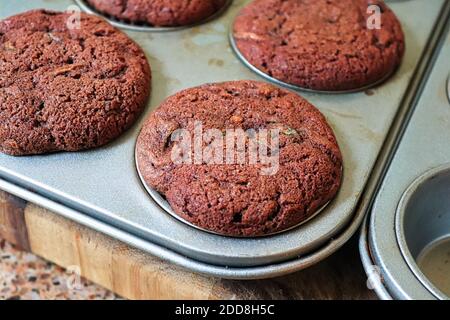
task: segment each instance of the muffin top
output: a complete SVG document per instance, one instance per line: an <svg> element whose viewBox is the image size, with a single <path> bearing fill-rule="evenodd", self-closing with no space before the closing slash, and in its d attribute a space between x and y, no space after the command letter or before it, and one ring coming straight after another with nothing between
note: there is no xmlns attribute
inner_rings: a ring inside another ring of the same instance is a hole
<svg viewBox="0 0 450 320"><path fill-rule="evenodd" d="M233 34L238 49L248 62L269 76L286 83L313 90L336 91L358 89L375 83L392 74L399 64L404 53L404 37L401 26L395 15L381 0L255 0L242 9L235 21L233 28ZM375 12L379 12L379 20L375 19ZM375 23L380 22L379 29Z"/></svg>
<svg viewBox="0 0 450 320"><path fill-rule="evenodd" d="M157 27L171 27L191 25L202 21L213 15L225 6L227 0L129 0L125 1L109 0L86 0L92 7L101 13L106 14L116 19L138 24L145 24Z"/></svg>
<svg viewBox="0 0 450 320"><path fill-rule="evenodd" d="M342 173L342 157L332 130L321 113L313 106L298 95L266 83L251 81L236 81L204 85L182 91L168 98L147 119L138 138L136 150L138 169L145 183L166 197L174 212L183 219L203 229L230 236L257 236L275 233L288 229L306 220L335 196L341 183Z"/></svg>
<svg viewBox="0 0 450 320"><path fill-rule="evenodd" d="M0 151L13 155L26 155L60 151L76 151L101 146L114 139L132 125L145 106L150 92L151 76L150 67L141 48L125 35L102 19L82 13L79 20L73 20L74 16L68 13L38 10L24 13L0 21Z"/></svg>

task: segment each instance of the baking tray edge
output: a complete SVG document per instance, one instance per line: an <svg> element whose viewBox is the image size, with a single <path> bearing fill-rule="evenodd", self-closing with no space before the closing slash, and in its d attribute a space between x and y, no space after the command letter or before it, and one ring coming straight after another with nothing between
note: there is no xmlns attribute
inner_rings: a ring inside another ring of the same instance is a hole
<svg viewBox="0 0 450 320"><path fill-rule="evenodd" d="M402 104L387 136L368 182L366 190L371 196L364 199L357 210L357 214L363 212L366 216L360 230L359 241L359 247L360 255L366 274L370 277L374 266L377 266L376 259L372 258L370 238L371 209L378 194L382 182L401 142L402 138L429 76L434 65L445 31L449 24L448 19L450 12L450 2L444 2L440 15L436 22L424 52L415 71L415 73L405 94ZM381 282L375 283L374 289L380 299L389 300L395 298L405 299L409 298L399 291L390 293L386 285ZM380 276L382 276L383 270L380 270Z"/></svg>
<svg viewBox="0 0 450 320"><path fill-rule="evenodd" d="M241 268L217 266L197 261L155 244L133 235L125 231L74 210L57 202L44 197L38 194L2 179L0 179L0 189L12 194L32 203L34 203L46 209L57 212L62 216L68 219L86 226L139 249L172 263L200 274L228 279L241 280L246 280L263 279L281 276L304 269L320 261L329 256L346 243L357 230L364 216L361 212L357 213L348 227L337 237L330 240L327 244L317 251L290 261L264 266Z"/></svg>

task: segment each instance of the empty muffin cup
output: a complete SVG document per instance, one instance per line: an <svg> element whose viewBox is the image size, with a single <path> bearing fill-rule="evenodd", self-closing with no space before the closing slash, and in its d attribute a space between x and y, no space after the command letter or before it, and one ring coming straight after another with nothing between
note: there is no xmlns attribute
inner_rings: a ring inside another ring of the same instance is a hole
<svg viewBox="0 0 450 320"><path fill-rule="evenodd" d="M450 295L450 164L427 172L412 183L403 196L399 204L396 215L396 233L400 248L405 259L419 281L433 294L440 299L448 299Z"/></svg>

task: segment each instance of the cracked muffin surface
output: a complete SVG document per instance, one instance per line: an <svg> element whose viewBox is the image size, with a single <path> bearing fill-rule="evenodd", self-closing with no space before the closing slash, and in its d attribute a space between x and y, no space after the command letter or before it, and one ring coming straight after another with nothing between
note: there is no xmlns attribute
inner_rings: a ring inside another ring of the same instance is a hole
<svg viewBox="0 0 450 320"><path fill-rule="evenodd" d="M175 213L185 220L203 229L230 236L260 236L286 230L306 220L335 196L341 183L342 175L342 157L334 134L323 115L312 105L296 94L269 84L255 81L236 81L210 84L184 90L168 98L151 114L145 122L137 141L136 156L139 171L145 183L165 197ZM275 171L263 173L262 169L270 166L261 159L252 163L248 159L251 144L246 139L236 151L232 161L227 162L226 154L230 147L239 145L236 138L235 144L222 143L223 152L218 161L205 161L205 157L197 159L196 151L204 151L216 140L207 134L209 129L215 129L219 138L223 135L228 142L228 130L240 130L246 132L276 129L279 134L279 148L274 150L269 137L266 143L273 156L278 156L278 165ZM180 146L180 140L172 138L179 132L184 132L186 141L197 141L199 132L205 134L198 144L188 148ZM173 155L178 153L181 149L184 158L192 161L177 162ZM239 149L247 161L237 162Z"/></svg>
<svg viewBox="0 0 450 320"><path fill-rule="evenodd" d="M72 20L72 14L41 10L36 10L17 15L0 21L0 151L12 155L27 155L61 151L78 151L103 145L114 139L131 126L144 108L150 93L151 74L149 65L143 52L132 40L100 18L82 13L79 25Z"/></svg>
<svg viewBox="0 0 450 320"><path fill-rule="evenodd" d="M146 24L157 27L171 27L191 25L202 21L213 15L223 8L227 0L86 0L93 8L102 13L111 16L116 19L141 24Z"/></svg>
<svg viewBox="0 0 450 320"><path fill-rule="evenodd" d="M235 21L233 28L233 34L238 49L248 62L269 76L284 82L309 89L331 91L358 89L377 82L392 74L401 62L404 51L404 36L400 23L393 12L382 1L372 0L255 0L241 11ZM379 29L371 29L374 24L374 8L370 5L379 7L381 25Z"/></svg>

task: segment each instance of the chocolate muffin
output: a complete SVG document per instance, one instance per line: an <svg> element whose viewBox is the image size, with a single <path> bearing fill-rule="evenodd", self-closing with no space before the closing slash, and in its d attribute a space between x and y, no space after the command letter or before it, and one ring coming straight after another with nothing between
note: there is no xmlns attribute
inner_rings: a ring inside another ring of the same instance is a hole
<svg viewBox="0 0 450 320"><path fill-rule="evenodd" d="M0 21L0 151L12 155L27 155L61 151L76 151L101 146L113 140L132 125L145 106L150 92L151 74L149 65L142 50L123 33L114 28L102 19L91 15L82 14L78 24L69 13L64 13L38 10L28 12Z"/></svg>
<svg viewBox="0 0 450 320"><path fill-rule="evenodd" d="M395 15L381 0L255 0L240 12L234 23L233 34L238 49L248 62L269 76L286 83L309 89L329 91L337 91L358 89L380 81L393 73L401 61L404 51L404 37L401 26ZM373 29L373 9L368 5L376 5L380 10L381 29Z"/></svg>
<svg viewBox="0 0 450 320"><path fill-rule="evenodd" d="M157 27L167 27L184 26L194 24L206 19L219 11L226 4L226 0L86 0L93 8L99 12L111 16L116 19L138 24L145 24Z"/></svg>
<svg viewBox="0 0 450 320"><path fill-rule="evenodd" d="M258 236L270 234L288 229L306 220L335 196L341 183L342 175L342 157L334 135L325 118L318 110L304 99L293 93L266 83L251 81L237 81L205 85L182 91L168 98L147 119L137 140L136 157L139 171L145 183L165 197L175 213L185 220L201 228L221 234L233 236ZM273 161L265 161L263 156L251 157L265 148L267 153L262 152Z"/></svg>

